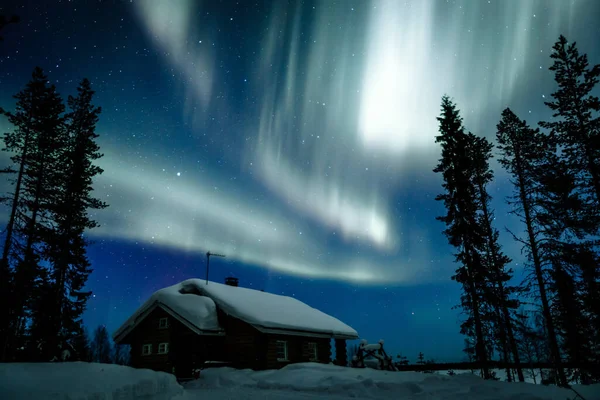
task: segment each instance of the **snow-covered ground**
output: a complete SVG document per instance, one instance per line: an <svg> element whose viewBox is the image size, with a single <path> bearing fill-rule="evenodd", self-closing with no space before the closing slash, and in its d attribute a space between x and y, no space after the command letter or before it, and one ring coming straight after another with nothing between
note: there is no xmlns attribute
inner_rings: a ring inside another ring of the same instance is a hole
<svg viewBox="0 0 600 400"><path fill-rule="evenodd" d="M43 400L47 399L58 400L118 400L140 399L149 400L166 400L182 398L184 390L176 381L174 375L148 370L140 370L117 365L79 362L68 362L64 363L6 363L0 364L0 400Z"/></svg>
<svg viewBox="0 0 600 400"><path fill-rule="evenodd" d="M444 399L466 400L473 399L497 400L501 399L520 400L563 400L576 398L573 391L550 386L492 381L484 381L470 373L452 376L411 372L390 372L367 369L355 369L310 363L291 365L280 370L256 371L222 368L203 371L200 379L180 385L169 374L120 366L77 362L70 363L16 364L0 364L0 400L40 400L44 399L93 400L140 399L149 400L255 400L270 399L299 400L320 398L331 399ZM587 400L600 400L600 385L588 386L575 386L576 390Z"/></svg>

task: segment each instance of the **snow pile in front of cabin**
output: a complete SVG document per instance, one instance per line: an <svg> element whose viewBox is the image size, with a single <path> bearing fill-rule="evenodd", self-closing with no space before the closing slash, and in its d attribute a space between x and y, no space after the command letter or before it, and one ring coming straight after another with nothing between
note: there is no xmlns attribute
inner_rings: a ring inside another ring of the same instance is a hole
<svg viewBox="0 0 600 400"><path fill-rule="evenodd" d="M339 320L316 309L292 297L282 296L247 288L230 286L213 282L207 282L197 279L189 279L180 284L191 291L197 290L210 297L226 312L251 324L268 328L273 328L306 331L357 338L358 334L354 329Z"/></svg>
<svg viewBox="0 0 600 400"><path fill-rule="evenodd" d="M124 330L135 323L139 316L155 304L158 303L175 313L178 314L194 326L200 330L214 331L218 331L222 330L218 321L215 302L210 298L191 293L180 293L183 286L179 283L156 291L145 303L136 310L133 314L115 333L113 337L117 336Z"/></svg>
<svg viewBox="0 0 600 400"><path fill-rule="evenodd" d="M291 364L280 370L257 371L226 368L209 369L202 371L200 379L184 384L187 398L220 399L236 398L255 399L273 398L296 399L315 397L346 399L407 399L488 400L561 400L572 399L577 395L569 389L523 383L511 383L496 381L486 381L469 373L452 376L414 372L396 372L348 368L313 363ZM573 387L587 400L600 400L600 385Z"/></svg>
<svg viewBox="0 0 600 400"><path fill-rule="evenodd" d="M162 372L157 372L145 369L140 370L118 365L78 362L68 362L64 363L6 363L0 364L0 400L39 400L43 399L80 400L125 400L132 399L161 400L180 399L184 392L183 387L179 385L173 375Z"/></svg>

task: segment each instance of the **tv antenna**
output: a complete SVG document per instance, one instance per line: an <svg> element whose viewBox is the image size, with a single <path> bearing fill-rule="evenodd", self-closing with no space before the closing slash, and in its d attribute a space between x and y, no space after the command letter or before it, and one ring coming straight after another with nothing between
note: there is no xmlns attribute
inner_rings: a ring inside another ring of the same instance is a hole
<svg viewBox="0 0 600 400"><path fill-rule="evenodd" d="M209 250L206 254L206 284L208 284L209 274L209 264L210 258L211 256L220 257L225 257L225 255L215 253L211 253Z"/></svg>

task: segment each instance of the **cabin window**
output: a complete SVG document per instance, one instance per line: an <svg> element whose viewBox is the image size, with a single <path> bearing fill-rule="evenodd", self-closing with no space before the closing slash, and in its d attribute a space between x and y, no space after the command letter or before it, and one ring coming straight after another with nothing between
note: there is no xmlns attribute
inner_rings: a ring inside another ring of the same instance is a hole
<svg viewBox="0 0 600 400"><path fill-rule="evenodd" d="M318 356L317 343L313 342L309 342L308 344L308 348L309 360L312 361L318 361Z"/></svg>
<svg viewBox="0 0 600 400"><path fill-rule="evenodd" d="M169 327L169 323L168 318L164 317L166 318L160 318L159 323L159 329L165 329Z"/></svg>
<svg viewBox="0 0 600 400"><path fill-rule="evenodd" d="M144 344L142 348L142 355L148 355L152 354L152 344Z"/></svg>
<svg viewBox="0 0 600 400"><path fill-rule="evenodd" d="M167 354L169 350L169 343L160 343L158 349L158 353L161 354Z"/></svg>
<svg viewBox="0 0 600 400"><path fill-rule="evenodd" d="M287 341L278 341L276 342L277 356L277 360L280 361L288 361L288 346Z"/></svg>

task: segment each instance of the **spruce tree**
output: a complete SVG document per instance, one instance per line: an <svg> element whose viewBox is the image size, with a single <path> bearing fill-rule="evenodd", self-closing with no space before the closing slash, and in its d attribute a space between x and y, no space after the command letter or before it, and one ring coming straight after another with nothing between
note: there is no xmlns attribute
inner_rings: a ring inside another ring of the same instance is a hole
<svg viewBox="0 0 600 400"><path fill-rule="evenodd" d="M112 348L109 337L108 331L104 325L100 325L96 329L92 340L90 346L92 357L92 362L103 363L112 363Z"/></svg>
<svg viewBox="0 0 600 400"><path fill-rule="evenodd" d="M585 320L581 324L589 331L590 349L588 360L591 364L600 365L600 279L598 266L600 265L600 253L594 250L593 246L588 242L572 244L568 247L566 252L568 265L572 266L571 269L575 278L575 283L581 307L581 313ZM600 370L596 369L589 372L592 379L597 382L600 382Z"/></svg>
<svg viewBox="0 0 600 400"><path fill-rule="evenodd" d="M106 208L106 204L92 196L92 184L95 177L104 171L93 162L102 157L96 140L99 136L95 131L101 109L92 104L94 92L89 81L85 78L78 88L76 97L69 96L68 100L69 112L66 116L66 126L67 140L61 157L62 163L58 169L62 173L56 176L60 189L56 194L52 208L53 230L49 234L50 240L47 247L47 256L53 267L53 288L51 296L48 300L54 307L52 326L48 331L50 337L55 342L51 348L59 348L74 338L78 331L84 309L91 292L82 292L91 270L91 265L86 254L87 241L84 236L85 231L96 227L97 223L91 217L88 211Z"/></svg>
<svg viewBox="0 0 600 400"><path fill-rule="evenodd" d="M578 189L577 178L560 152L550 150L545 156L543 171L540 175L540 186L536 219L542 228L544 240L540 245L540 251L549 268L547 280L550 292L553 296L551 303L552 315L555 322L557 336L562 338L561 345L567 360L575 364L588 363L594 356L594 348L591 344L592 336L589 332L589 321L581 313L582 306L581 293L577 288L577 270L580 266L576 265L573 250L586 243L585 238L593 224L584 211L586 203L585 197ZM589 378L589 374L582 370L582 377Z"/></svg>
<svg viewBox="0 0 600 400"><path fill-rule="evenodd" d="M130 349L130 345L121 345L115 344L113 347L113 360L112 360L114 364L123 365L129 365L130 361L130 354L129 356Z"/></svg>
<svg viewBox="0 0 600 400"><path fill-rule="evenodd" d="M547 137L543 135L536 129L531 129L526 122L519 119L508 107L503 111L501 120L497 126L497 140L501 155L499 162L509 172L514 188L514 194L508 198L508 203L512 208L511 212L519 217L525 225L527 235L525 239L518 239L522 244L529 262L533 269L532 279L527 282L529 287L536 287L539 295L552 361L556 365L557 375L562 384L567 384L561 365L561 360L556 331L550 309L550 303L547 285L547 264L544 260L541 247L545 240L537 211L538 206L542 204L540 174L545 170L544 166L547 154L553 150L547 148L548 142Z"/></svg>
<svg viewBox="0 0 600 400"><path fill-rule="evenodd" d="M600 362L600 310L598 294L600 287L600 116L600 99L594 95L600 76L600 65L590 66L586 54L580 54L575 43L568 44L566 37L561 35L553 48L552 58L554 62L550 68L554 73L558 89L552 94L553 100L545 103L553 112L553 120L541 122L540 126L547 129L558 150L557 156L564 165L565 174L569 175L574 200L567 204L571 212L556 215L566 217L561 226L563 233L561 240L562 248L564 252L561 256L564 271L559 271L569 274L577 300L582 308L582 315L585 321L580 324L581 331L589 326L592 330L588 336L591 340L587 353L589 362ZM573 358L577 351L568 349L569 358ZM593 379L600 380L600 373L595 373ZM568 304L564 304L558 309L567 309Z"/></svg>
<svg viewBox="0 0 600 400"><path fill-rule="evenodd" d="M73 344L73 351L74 353L71 359L77 361L92 362L92 357L90 345L90 340L86 328L80 324L80 329L74 337L72 342Z"/></svg>
<svg viewBox="0 0 600 400"><path fill-rule="evenodd" d="M421 352L419 352L417 358L416 364L424 365L425 363L424 354Z"/></svg>
<svg viewBox="0 0 600 400"><path fill-rule="evenodd" d="M516 292L515 288L510 286L508 282L512 279L513 271L507 267L511 260L502 251L499 242L499 231L493 227L494 213L490 206L491 198L486 188L493 179L493 173L489 165L492 154L493 145L485 138L481 138L469 133L468 137L472 147L471 151L474 165L474 180L481 212L479 218L485 239L485 256L486 265L484 269L490 284L485 286L487 302L493 307L492 320L505 361L509 363L511 353L516 367L519 381L523 382L524 378L520 364L518 349L514 334L513 322L511 314L519 305L518 301L511 297ZM507 368L507 379L511 380L511 371Z"/></svg>
<svg viewBox="0 0 600 400"><path fill-rule="evenodd" d="M57 154L61 144L63 103L54 86L50 84L40 68L35 68L31 80L23 91L16 95L17 104L15 113L2 111L15 129L4 135L5 150L12 152L11 160L19 169L14 183L15 187L9 206L11 210L5 236L2 260L2 274L7 278L4 288L10 297L9 310L2 310L8 317L2 322L3 340L3 355L6 360L6 350L14 348L10 342L21 328L27 315L27 306L31 303L40 282L41 271L40 262L41 245L44 239L44 226L48 224L48 208L53 190L49 185L49 177L56 166Z"/></svg>
<svg viewBox="0 0 600 400"><path fill-rule="evenodd" d="M552 273L552 290L555 295L555 301L553 301L553 314L559 334L561 337L561 342L565 355L569 362L579 367L575 370L571 371L569 378L570 381L574 380L579 383L587 384L591 383L591 376L583 364L589 364L589 355L591 350L589 338L591 333L584 317L581 311L582 307L577 291L576 283L572 276L566 271L560 260L555 260L554 267Z"/></svg>
<svg viewBox="0 0 600 400"><path fill-rule="evenodd" d="M482 297L484 292L485 280L481 250L485 244L484 235L478 222L478 213L477 194L473 182L473 163L469 148L468 137L465 133L459 111L447 95L442 100L442 112L439 118L439 134L436 138L436 143L440 143L442 150L442 157L434 172L442 174L444 193L437 196L436 200L443 201L448 214L436 218L446 224L444 232L450 244L457 249L456 260L460 265L452 279L462 284L464 294L461 298L462 307L470 317L460 328L464 331L468 328L464 324L471 324L475 337L475 356L482 369L482 374L485 379L490 378L487 349L484 333Z"/></svg>
<svg viewBox="0 0 600 400"><path fill-rule="evenodd" d="M593 217L597 219L600 202L600 99L592 94L598 82L600 75L600 64L590 67L586 54L580 54L575 43L568 44L566 37L561 35L553 47L554 52L550 55L554 62L550 69L555 72L555 79L559 89L552 94L554 101L544 102L554 113L554 120L540 123L540 126L549 130L551 135L561 149L567 163L573 169L578 172L578 184L581 188L582 192L591 197Z"/></svg>
<svg viewBox="0 0 600 400"><path fill-rule="evenodd" d="M29 316L37 316L46 320L49 316L45 313L35 311L30 308L36 304L42 304L43 300L38 298L49 290L50 276L41 265L43 258L43 247L49 240L49 232L52 222L50 212L58 186L55 178L60 170L59 163L64 142L64 105L53 84L46 88L45 96L41 100L40 108L43 113L38 120L33 122L33 129L36 134L33 149L28 158L23 179L22 202L24 206L23 223L21 234L24 239L23 258L17 265L15 275L15 297L19 299L17 303L17 315L22 314L22 310L26 307ZM33 336L30 342L32 354L37 349L42 349L45 344L44 338ZM33 74L42 74L41 70L37 69ZM37 319L33 319L33 325L38 324ZM45 321L40 325L47 326Z"/></svg>

